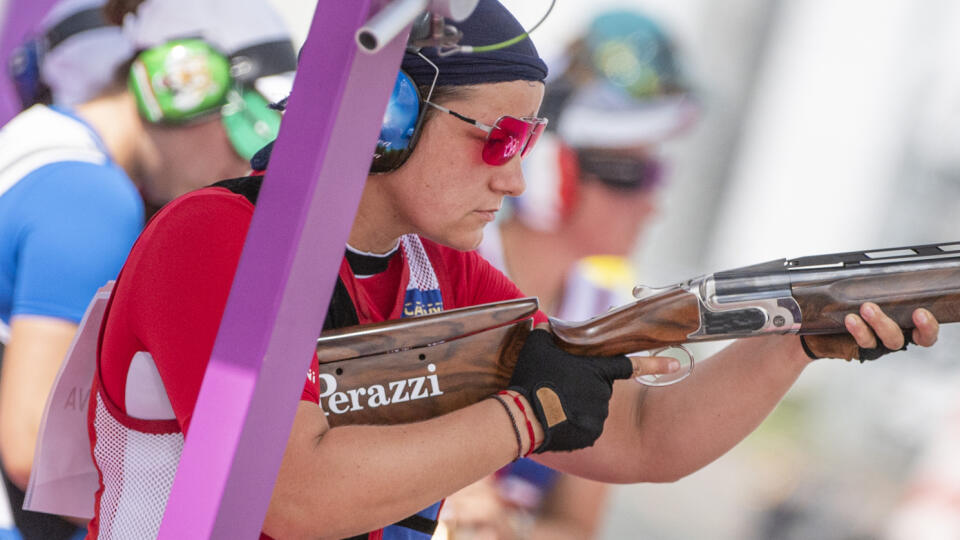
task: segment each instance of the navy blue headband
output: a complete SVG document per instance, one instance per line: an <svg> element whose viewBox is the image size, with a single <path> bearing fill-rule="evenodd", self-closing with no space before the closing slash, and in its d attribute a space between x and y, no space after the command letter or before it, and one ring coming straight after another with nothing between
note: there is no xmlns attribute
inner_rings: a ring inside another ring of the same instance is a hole
<svg viewBox="0 0 960 540"><path fill-rule="evenodd" d="M539 56L531 40L524 39L508 47L498 50L479 53L457 53L447 56L439 57L435 47L426 47L420 52L439 67L437 86L459 86L522 80L543 82L547 75L547 66ZM480 0L476 9L467 19L455 24L464 36L460 44L476 46L495 44L523 34L525 30L509 11L496 0ZM436 72L434 68L417 55L408 53L403 58L402 67L418 85L429 86ZM272 142L252 157L251 163L253 170L265 170L271 155ZM286 99L275 106L282 111Z"/></svg>
<svg viewBox="0 0 960 540"><path fill-rule="evenodd" d="M547 75L547 67L530 39L524 39L503 49L478 53L457 53L440 57L435 47L426 47L420 52L439 67L438 86L458 86L522 80L543 82ZM525 30L512 14L496 0L481 0L475 10L466 20L453 23L463 34L461 45L481 46L499 43L523 34ZM434 68L417 55L408 53L403 58L402 67L418 85L429 86L435 74Z"/></svg>

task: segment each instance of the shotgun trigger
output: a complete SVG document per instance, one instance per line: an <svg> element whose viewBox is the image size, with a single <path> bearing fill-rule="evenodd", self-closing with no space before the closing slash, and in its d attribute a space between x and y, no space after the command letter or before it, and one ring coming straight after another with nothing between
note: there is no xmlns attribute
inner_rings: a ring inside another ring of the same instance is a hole
<svg viewBox="0 0 960 540"><path fill-rule="evenodd" d="M670 357L676 359L680 364L680 369L674 372L659 374L647 374L635 376L633 380L647 386L665 386L673 384L682 380L689 376L692 372L695 364L695 359L693 355L687 348L682 345L672 345L670 346L661 348L650 351L629 354L628 357L641 356L651 356Z"/></svg>

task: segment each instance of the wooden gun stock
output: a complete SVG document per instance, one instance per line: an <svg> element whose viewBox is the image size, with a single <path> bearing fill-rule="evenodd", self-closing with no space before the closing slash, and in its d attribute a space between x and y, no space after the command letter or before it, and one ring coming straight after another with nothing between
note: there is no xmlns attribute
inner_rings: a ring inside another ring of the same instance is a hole
<svg viewBox="0 0 960 540"><path fill-rule="evenodd" d="M532 328L532 316L539 306L535 297L452 310L426 316L346 328L324 333L318 341L317 349L321 378L321 403L331 425L352 424L396 424L426 419L475 403L506 387L514 368L519 351Z"/></svg>
<svg viewBox="0 0 960 540"><path fill-rule="evenodd" d="M577 323L551 319L551 328L560 347L574 354L600 356L610 356L651 350L687 342L689 335L697 331L700 325L699 304L696 295L680 287L673 287L663 292L615 309L605 314Z"/></svg>
<svg viewBox="0 0 960 540"><path fill-rule="evenodd" d="M341 329L324 333L318 341L317 350L321 381L321 404L331 425L354 424L393 424L423 420L475 403L507 387L520 350L532 327L532 317L539 305L534 297L453 310L425 316ZM550 320L561 347L576 354L611 355L642 351L685 342L686 336L698 328L699 318L696 296L678 288L658 297L633 303L579 324Z"/></svg>
<svg viewBox="0 0 960 540"><path fill-rule="evenodd" d="M853 252L776 261L696 278L664 289L648 290L636 301L583 322L575 323L551 319L551 327L559 346L575 354L606 356L652 350L692 342L730 339L771 334L845 334L844 316L858 311L862 302L874 301L903 328L913 328L912 313L918 306L928 308L941 323L960 322L960 242L871 252ZM507 386L519 352L532 326L531 316L537 309L537 300L529 298L459 309L426 316L342 329L322 334L317 346L322 381L321 404L331 424L393 424L427 419L480 401Z"/></svg>

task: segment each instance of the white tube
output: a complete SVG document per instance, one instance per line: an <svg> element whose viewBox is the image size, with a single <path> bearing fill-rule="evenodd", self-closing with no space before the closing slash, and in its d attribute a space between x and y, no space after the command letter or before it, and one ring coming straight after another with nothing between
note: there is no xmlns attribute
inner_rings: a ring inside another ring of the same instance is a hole
<svg viewBox="0 0 960 540"><path fill-rule="evenodd" d="M371 54L378 52L382 47L393 39L408 26L422 13L426 10L430 0L392 0L384 6L381 10L368 20L366 24L357 31L355 38L361 50Z"/></svg>

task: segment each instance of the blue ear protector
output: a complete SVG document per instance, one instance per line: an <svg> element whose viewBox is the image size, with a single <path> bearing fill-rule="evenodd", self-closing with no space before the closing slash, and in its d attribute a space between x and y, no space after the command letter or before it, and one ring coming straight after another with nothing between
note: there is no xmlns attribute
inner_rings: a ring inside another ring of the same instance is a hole
<svg viewBox="0 0 960 540"><path fill-rule="evenodd" d="M401 69L398 74L384 113L380 132L369 171L372 174L390 172L402 166L410 156L418 140L425 117L425 107L417 84L408 74ZM273 146L272 142L257 152L250 162L254 170L265 170L268 165ZM424 33L430 27L423 25L431 20L428 13L414 25L410 40L412 42ZM285 111L289 96L278 102L271 104L270 108L279 111ZM420 55L427 63L434 64L420 54L418 48L408 44L407 53Z"/></svg>
<svg viewBox="0 0 960 540"><path fill-rule="evenodd" d="M372 173L384 173L397 169L407 161L416 144L423 124L424 109L418 87L411 77L401 70L398 75L386 108L370 171Z"/></svg>
<svg viewBox="0 0 960 540"><path fill-rule="evenodd" d="M42 48L39 40L30 40L20 45L14 49L8 62L8 71L21 104L21 108L25 109L37 103L49 102L51 97L49 88L40 79L40 65L42 54Z"/></svg>
<svg viewBox="0 0 960 540"><path fill-rule="evenodd" d="M51 102L50 89L42 80L40 71L44 54L52 50L71 36L90 30L110 25L105 19L101 7L93 7L73 14L51 28L45 34L33 38L15 48L8 60L8 71L18 95L22 108L26 109L36 103L47 103Z"/></svg>
<svg viewBox="0 0 960 540"><path fill-rule="evenodd" d="M409 75L400 70L384 114L380 132L370 168L370 173L385 173L399 168L410 156L418 139L422 126L424 115L424 109L418 87ZM265 170L269 162L273 146L272 142L255 155L251 162L253 170ZM281 111L286 109L287 97L279 102L272 104L271 108Z"/></svg>

